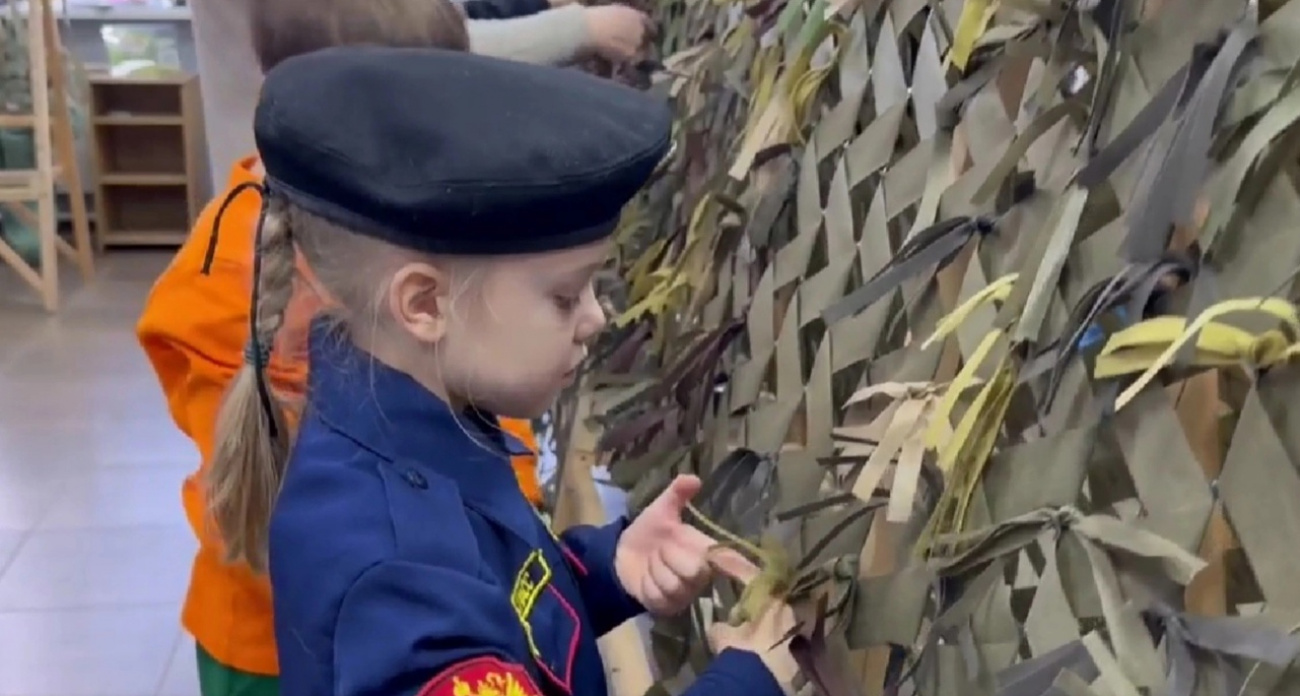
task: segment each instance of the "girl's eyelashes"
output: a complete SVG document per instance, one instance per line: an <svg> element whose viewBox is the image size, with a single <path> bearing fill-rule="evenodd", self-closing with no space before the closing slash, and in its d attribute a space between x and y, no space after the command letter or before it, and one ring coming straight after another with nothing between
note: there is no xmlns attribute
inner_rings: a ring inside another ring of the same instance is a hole
<svg viewBox="0 0 1300 696"><path fill-rule="evenodd" d="M557 308L562 312L567 313L574 311L577 307L580 300L578 296L557 295L553 299Z"/></svg>
<svg viewBox="0 0 1300 696"><path fill-rule="evenodd" d="M563 313L572 313L578 309L588 293L594 294L594 284L589 279L576 289L571 286L558 288L553 295L553 301L558 309Z"/></svg>

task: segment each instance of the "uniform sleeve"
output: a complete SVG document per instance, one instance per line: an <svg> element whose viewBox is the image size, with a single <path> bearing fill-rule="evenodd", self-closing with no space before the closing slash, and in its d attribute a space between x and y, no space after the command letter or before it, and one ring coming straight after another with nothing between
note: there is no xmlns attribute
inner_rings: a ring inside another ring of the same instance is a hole
<svg viewBox="0 0 1300 696"><path fill-rule="evenodd" d="M468 19L506 19L525 16L538 13L551 7L549 0L464 0L462 5Z"/></svg>
<svg viewBox="0 0 1300 696"><path fill-rule="evenodd" d="M755 653L733 649L726 649L716 658L682 694L684 696L786 696L782 686Z"/></svg>
<svg viewBox="0 0 1300 696"><path fill-rule="evenodd" d="M576 526L560 534L560 541L573 564L583 602L593 622L596 635L600 636L646 610L625 590L617 577L614 567L614 556L618 540L628 523L625 517L614 522L601 527Z"/></svg>
<svg viewBox="0 0 1300 696"><path fill-rule="evenodd" d="M522 696L540 696L541 692L525 668L525 656L512 654L510 629L519 623L502 590L457 569L386 560L366 570L346 593L340 607L335 632L334 696L382 695L389 696L454 696L458 693L500 693Z"/></svg>

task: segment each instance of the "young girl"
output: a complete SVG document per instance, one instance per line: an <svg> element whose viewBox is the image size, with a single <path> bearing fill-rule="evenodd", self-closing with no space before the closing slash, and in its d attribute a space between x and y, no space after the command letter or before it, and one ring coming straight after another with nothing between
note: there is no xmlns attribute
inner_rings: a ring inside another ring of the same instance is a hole
<svg viewBox="0 0 1300 696"><path fill-rule="evenodd" d="M202 696L276 696L278 667L273 634L270 591L266 578L246 565L226 562L224 548L209 520L202 477L212 457L217 408L239 365L248 322L247 289L252 274L254 230L261 202L253 189L262 179L260 160L251 152L234 167L226 189L200 216L189 239L154 286L139 323L138 335L166 393L173 418L199 449L202 469L183 484L184 512L200 541L181 621L195 639ZM263 71L294 55L336 45L359 43L468 49L542 62L566 60L591 49L605 55L623 55L641 36L645 16L627 7L584 7L572 5L545 10L546 0L475 0L465 6L468 14L499 17L528 12L530 16L468 22L448 0L279 0L254 3L252 17L253 48ZM285 394L301 394L307 375L299 355L279 355L268 368L273 388ZM541 503L532 451L514 458L517 481L530 500ZM532 433L528 421L506 419L500 424L532 447ZM209 254L209 239L219 225L223 243ZM251 125L253 103L239 119Z"/></svg>
<svg viewBox="0 0 1300 696"><path fill-rule="evenodd" d="M591 285L622 207L641 187L669 148L671 115L651 97L583 74L442 51L352 46L290 58L268 74L254 124L269 189L259 231L249 339L243 367L222 409L212 477L237 492L213 512L231 551L258 562L268 555L284 696L606 696L607 688L595 638L646 609L661 615L682 611L709 582L711 539L682 522L682 508L699 487L698 479L683 476L633 521L552 535L515 485L507 458L519 445L495 425L496 417L530 418L544 411L573 374L605 320ZM794 662L782 640L794 619L783 606L750 626L713 635L719 656L688 693L703 696L781 696L794 677ZM282 408L263 375L292 291L298 255L331 312L311 327L307 404L292 450ZM738 556L716 555L713 560L735 577L754 572Z"/></svg>

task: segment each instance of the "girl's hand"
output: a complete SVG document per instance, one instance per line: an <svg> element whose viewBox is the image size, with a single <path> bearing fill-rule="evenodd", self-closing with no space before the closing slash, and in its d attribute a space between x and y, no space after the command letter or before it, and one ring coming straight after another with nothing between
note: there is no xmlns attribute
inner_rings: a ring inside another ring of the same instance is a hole
<svg viewBox="0 0 1300 696"><path fill-rule="evenodd" d="M708 587L715 569L743 582L757 574L758 569L737 552L718 548L714 539L684 522L682 518L685 507L701 488L699 477L684 475L676 478L669 487L645 508L621 535L615 555L615 572L624 589L651 613L660 616L670 616L683 611Z"/></svg>
<svg viewBox="0 0 1300 696"><path fill-rule="evenodd" d="M616 4L590 7L585 8L590 48L594 53L605 59L616 63L637 61L641 58L652 32L652 23L649 17L643 13L630 7Z"/></svg>
<svg viewBox="0 0 1300 696"><path fill-rule="evenodd" d="M729 648L752 652L757 655L786 693L793 693L793 686L799 671L798 665L789 649L791 634L796 624L794 613L790 607L780 601L773 601L762 615L737 627L726 623L716 623L709 627L707 634L708 641L715 654Z"/></svg>

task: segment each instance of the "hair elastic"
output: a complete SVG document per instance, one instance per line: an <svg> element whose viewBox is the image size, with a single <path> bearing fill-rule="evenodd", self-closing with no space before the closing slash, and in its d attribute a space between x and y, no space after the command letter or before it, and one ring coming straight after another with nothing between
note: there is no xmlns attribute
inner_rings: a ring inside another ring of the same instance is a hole
<svg viewBox="0 0 1300 696"><path fill-rule="evenodd" d="M244 364L252 366L259 370L264 370L269 364L271 352L271 346L264 345L250 336L250 338L245 344L243 351L243 358Z"/></svg>

